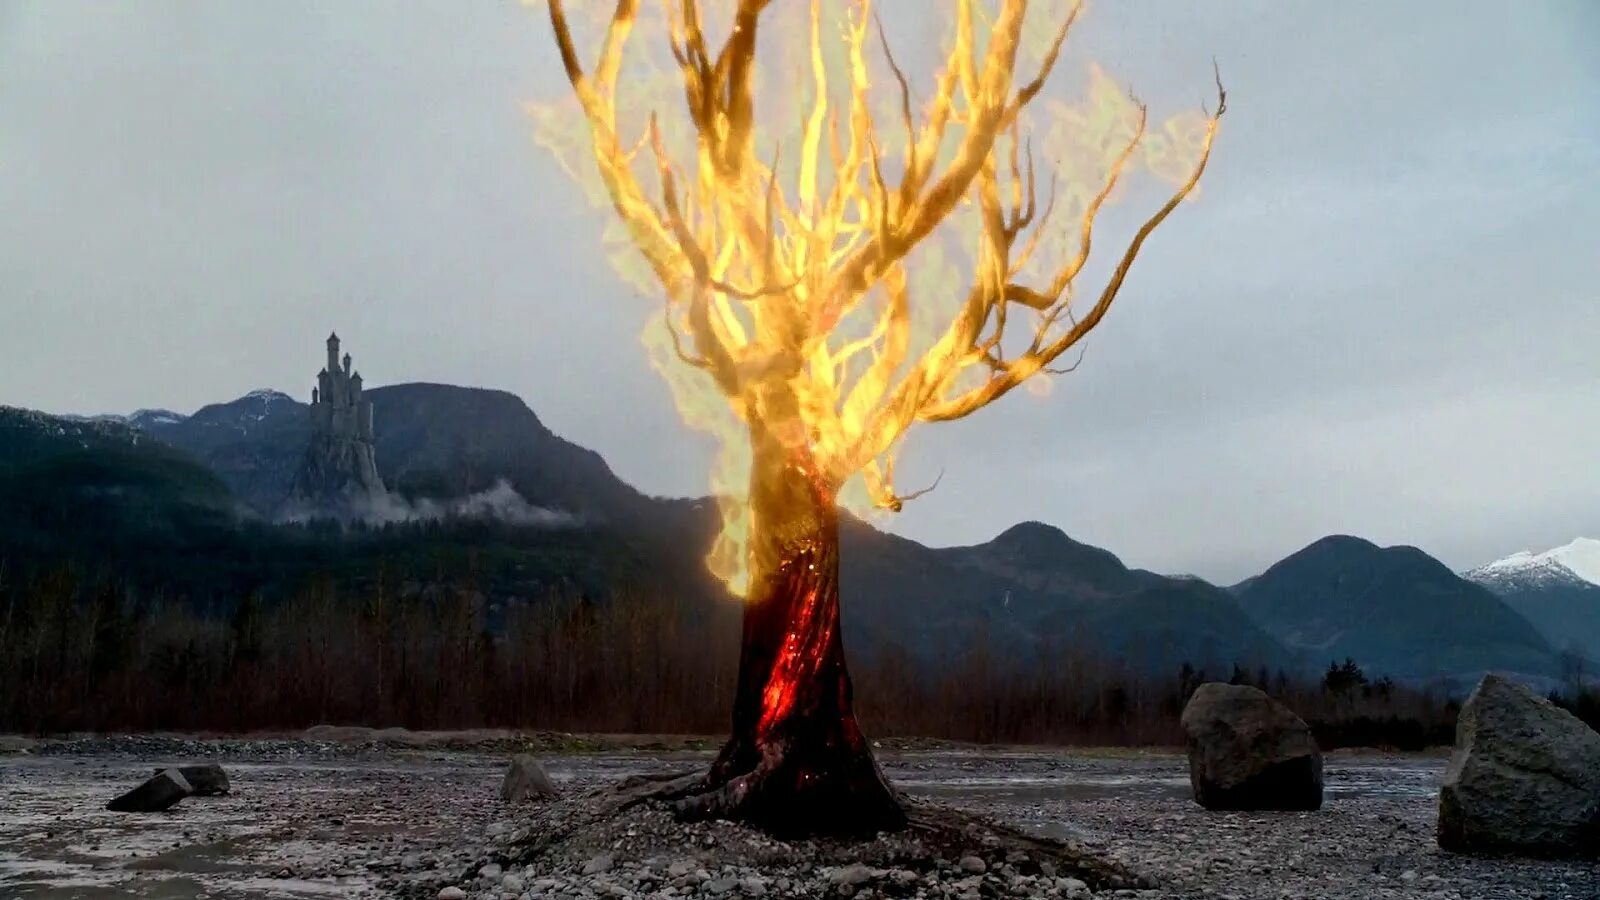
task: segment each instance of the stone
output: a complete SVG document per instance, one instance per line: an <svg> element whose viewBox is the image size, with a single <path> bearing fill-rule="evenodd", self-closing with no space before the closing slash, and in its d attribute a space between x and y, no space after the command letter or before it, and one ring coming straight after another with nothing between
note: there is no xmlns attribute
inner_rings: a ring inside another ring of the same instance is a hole
<svg viewBox="0 0 1600 900"><path fill-rule="evenodd" d="M1055 881L1055 887L1065 897L1072 898L1089 897L1091 892L1087 883L1079 879L1067 877L1058 877Z"/></svg>
<svg viewBox="0 0 1600 900"><path fill-rule="evenodd" d="M1454 750L1440 792L1436 840L1447 851L1548 857L1567 856L1600 856L1600 733L1521 684L1491 673L1482 678L1459 712Z"/></svg>
<svg viewBox="0 0 1600 900"><path fill-rule="evenodd" d="M367 743L374 740L375 733L372 728L357 726L342 726L327 724L319 724L306 729L302 735L303 739L310 742L329 743Z"/></svg>
<svg viewBox="0 0 1600 900"><path fill-rule="evenodd" d="M437 895L437 900L465 900L466 894L462 888L455 886L449 886L440 890Z"/></svg>
<svg viewBox="0 0 1600 900"><path fill-rule="evenodd" d="M230 786L226 773L219 764L212 763L204 764L180 766L176 768L190 786L192 796L217 796L229 794ZM165 770L157 768L153 773L158 774Z"/></svg>
<svg viewBox="0 0 1600 900"><path fill-rule="evenodd" d="M614 857L610 854L601 854L591 858L584 863L582 870L583 875L593 875L607 873L614 867Z"/></svg>
<svg viewBox="0 0 1600 900"><path fill-rule="evenodd" d="M509 802L550 799L558 796L558 792L535 757L529 754L517 754L512 760L502 782L500 794L502 800Z"/></svg>
<svg viewBox="0 0 1600 900"><path fill-rule="evenodd" d="M165 811L192 793L192 788L177 769L167 769L160 772L139 786L111 800L107 805L107 810L121 812L156 812Z"/></svg>
<svg viewBox="0 0 1600 900"><path fill-rule="evenodd" d="M1201 806L1216 810L1318 810L1323 800L1322 756L1308 726L1298 715L1253 686L1209 683L1200 685L1183 710L1180 722L1186 734L1193 797Z"/></svg>
<svg viewBox="0 0 1600 900"><path fill-rule="evenodd" d="M961 858L958 863L959 868L964 871L973 874L984 874L987 870L987 865L983 859L974 855L969 855Z"/></svg>
<svg viewBox="0 0 1600 900"><path fill-rule="evenodd" d="M831 882L836 885L852 886L862 884L872 879L872 871L864 864L857 863L834 870L830 877Z"/></svg>
<svg viewBox="0 0 1600 900"><path fill-rule="evenodd" d="M521 894L525 888L525 883L522 877L513 873L504 875L500 882L500 886L503 891L513 894Z"/></svg>

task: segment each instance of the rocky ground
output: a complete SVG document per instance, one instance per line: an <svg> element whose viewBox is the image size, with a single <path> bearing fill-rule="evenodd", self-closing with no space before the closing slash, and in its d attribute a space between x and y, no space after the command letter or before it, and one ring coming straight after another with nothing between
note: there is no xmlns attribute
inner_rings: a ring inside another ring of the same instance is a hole
<svg viewBox="0 0 1600 900"><path fill-rule="evenodd" d="M705 764L707 742L678 739L580 739L557 735L425 735L324 730L310 737L211 741L177 738L96 738L44 743L0 740L0 898L71 898L572 897L594 898L975 897L1310 898L1531 898L1585 900L1600 898L1600 863L1482 859L1442 854L1433 843L1435 793L1444 757L1332 756L1327 761L1327 803L1317 813L1208 813L1189 800L1185 763L1181 755L1131 752L1094 753L893 743L879 750L887 774L919 803L945 805L1067 841L1124 865L1156 887L1110 886L1069 867L1053 868L973 831L955 844L899 834L866 844L780 843L723 822L681 827L660 811L638 807L617 818L598 815L609 787L628 774L676 771ZM106 812L104 803L163 763L220 760L233 782L228 797L188 799L166 814L131 815ZM538 807L511 808L496 797L507 754L527 746L538 752L565 799ZM546 849L541 840L559 831L563 840Z"/></svg>

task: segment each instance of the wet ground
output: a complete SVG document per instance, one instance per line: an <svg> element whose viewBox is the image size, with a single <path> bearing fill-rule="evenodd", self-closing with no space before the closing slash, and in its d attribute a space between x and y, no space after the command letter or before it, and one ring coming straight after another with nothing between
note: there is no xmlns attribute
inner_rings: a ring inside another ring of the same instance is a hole
<svg viewBox="0 0 1600 900"><path fill-rule="evenodd" d="M105 801L148 776L154 767L205 758L137 752L0 755L0 898L303 898L387 896L402 882L430 875L446 879L513 824L515 815L496 798L506 757L496 753L379 749L331 752L325 747L254 752L248 746L216 751L233 784L227 797L191 798L164 814L135 815L106 812ZM903 789L1047 834L1081 841L1159 878L1165 886L1156 896L1238 898L1324 897L1537 898L1600 898L1600 864L1471 860L1439 853L1431 841L1435 795L1444 757L1332 756L1327 761L1327 801L1319 814L1208 814L1189 800L1186 764L1178 754L945 750L882 753L885 771ZM693 768L708 759L701 751L546 754L544 764L557 785L587 785L635 772Z"/></svg>

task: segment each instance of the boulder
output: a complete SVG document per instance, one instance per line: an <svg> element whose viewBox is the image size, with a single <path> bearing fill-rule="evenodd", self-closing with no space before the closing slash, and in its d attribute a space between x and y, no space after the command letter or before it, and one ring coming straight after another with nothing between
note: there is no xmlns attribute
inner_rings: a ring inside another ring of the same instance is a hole
<svg viewBox="0 0 1600 900"><path fill-rule="evenodd" d="M1482 679L1459 712L1455 746L1439 795L1438 845L1448 851L1549 857L1564 856L1600 856L1600 735L1574 716L1520 684L1490 673Z"/></svg>
<svg viewBox="0 0 1600 900"><path fill-rule="evenodd" d="M229 793L230 785L226 774L220 765L213 763L182 766L176 768L190 786L193 796L217 796ZM165 770L157 768L154 773L158 774Z"/></svg>
<svg viewBox="0 0 1600 900"><path fill-rule="evenodd" d="M1187 737L1191 782L1196 802L1211 810L1318 810L1322 802L1322 757L1308 726L1299 716L1258 689L1242 685L1207 683L1199 687L1182 712L1181 723Z"/></svg>
<svg viewBox="0 0 1600 900"><path fill-rule="evenodd" d="M374 739L374 729L361 726L342 726L327 724L319 724L306 729L302 736L305 741L332 743L371 743Z"/></svg>
<svg viewBox="0 0 1600 900"><path fill-rule="evenodd" d="M191 786L177 769L167 769L160 772L136 788L110 801L107 805L108 810L120 812L156 812L165 811L193 792Z"/></svg>
<svg viewBox="0 0 1600 900"><path fill-rule="evenodd" d="M518 754L512 760L501 786L501 799L510 802L523 802L529 800L556 798L558 792L537 760L531 754Z"/></svg>

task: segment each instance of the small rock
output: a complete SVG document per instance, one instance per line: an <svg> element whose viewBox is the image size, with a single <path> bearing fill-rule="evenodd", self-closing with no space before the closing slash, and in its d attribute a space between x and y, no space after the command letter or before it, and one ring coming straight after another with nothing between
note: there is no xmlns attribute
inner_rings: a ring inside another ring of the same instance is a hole
<svg viewBox="0 0 1600 900"><path fill-rule="evenodd" d="M440 890L437 895L437 900L465 900L466 894L462 888L455 886L449 886Z"/></svg>
<svg viewBox="0 0 1600 900"><path fill-rule="evenodd" d="M1090 889L1086 882L1079 879L1067 877L1058 877L1055 881L1056 888L1064 897L1077 899L1090 896Z"/></svg>
<svg viewBox="0 0 1600 900"><path fill-rule="evenodd" d="M583 875L594 875L608 872L614 867L614 857L610 854L600 854L586 861L582 869Z"/></svg>
<svg viewBox="0 0 1600 900"><path fill-rule="evenodd" d="M503 891L513 894L521 894L525 888L525 882L521 877L514 873L504 874L500 882L500 886Z"/></svg>
<svg viewBox="0 0 1600 900"><path fill-rule="evenodd" d="M961 858L958 863L959 868L964 871L973 874L984 874L987 870L987 865L983 859L974 855L969 855Z"/></svg>
<svg viewBox="0 0 1600 900"><path fill-rule="evenodd" d="M490 863L481 867L479 871L479 876L492 882L498 882L501 878L503 870L501 865L494 863Z"/></svg>

